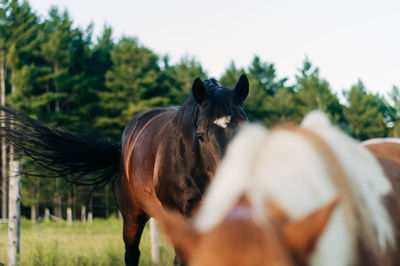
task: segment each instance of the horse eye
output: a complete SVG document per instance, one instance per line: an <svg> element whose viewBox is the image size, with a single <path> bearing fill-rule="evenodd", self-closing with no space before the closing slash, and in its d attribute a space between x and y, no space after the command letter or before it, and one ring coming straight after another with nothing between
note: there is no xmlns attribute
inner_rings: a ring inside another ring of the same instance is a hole
<svg viewBox="0 0 400 266"><path fill-rule="evenodd" d="M199 132L197 132L196 135L198 139L200 142L204 142L205 141L203 135Z"/></svg>

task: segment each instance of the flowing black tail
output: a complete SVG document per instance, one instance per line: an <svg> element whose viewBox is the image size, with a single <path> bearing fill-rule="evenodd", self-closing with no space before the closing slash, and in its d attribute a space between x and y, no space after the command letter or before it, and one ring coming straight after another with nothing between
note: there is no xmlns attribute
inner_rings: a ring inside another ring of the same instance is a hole
<svg viewBox="0 0 400 266"><path fill-rule="evenodd" d="M73 184L87 186L92 186L92 192L112 181L116 176L119 169L121 152L120 151L120 145L107 141L87 137L83 137L61 130L50 127L38 120L33 119L24 114L8 108L0 107L0 109L3 113L0 117L0 136L5 138L8 143L14 146L15 152L30 159L48 171L37 171L28 174L44 177L60 177Z"/></svg>

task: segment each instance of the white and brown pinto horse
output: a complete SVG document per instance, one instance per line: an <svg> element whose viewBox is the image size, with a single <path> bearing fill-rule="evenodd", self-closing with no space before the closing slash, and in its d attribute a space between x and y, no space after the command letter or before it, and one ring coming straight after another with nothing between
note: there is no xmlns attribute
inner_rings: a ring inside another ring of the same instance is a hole
<svg viewBox="0 0 400 266"><path fill-rule="evenodd" d="M160 219L165 232L190 266L223 265L273 265L292 266L297 265L340 266L361 265L365 266L380 265L400 265L400 255L398 247L400 236L400 145L367 144L362 145L331 125L323 113L315 111L306 116L301 126L287 125L279 126L269 131L260 126L252 125L245 127L232 142L224 159L217 170L217 175L207 192L202 204L191 224L175 213L170 213Z"/></svg>

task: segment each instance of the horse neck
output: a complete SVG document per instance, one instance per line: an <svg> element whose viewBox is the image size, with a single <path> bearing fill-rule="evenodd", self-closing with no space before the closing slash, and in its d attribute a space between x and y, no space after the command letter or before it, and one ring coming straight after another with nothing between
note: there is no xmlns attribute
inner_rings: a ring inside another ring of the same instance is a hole
<svg viewBox="0 0 400 266"><path fill-rule="evenodd" d="M175 141L175 145L183 146L185 161L186 161L185 170L189 172L188 176L201 192L203 193L208 182L211 177L210 177L205 169L201 155L200 156L199 144L194 137L197 125L199 114L199 106L191 95L186 102L179 108L172 122L172 125L176 131L176 135L181 137L180 139L172 140L171 141Z"/></svg>

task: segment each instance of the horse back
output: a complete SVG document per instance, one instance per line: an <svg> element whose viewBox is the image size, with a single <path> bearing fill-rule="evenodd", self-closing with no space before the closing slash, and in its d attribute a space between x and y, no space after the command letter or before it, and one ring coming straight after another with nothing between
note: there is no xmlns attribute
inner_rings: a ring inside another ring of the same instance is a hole
<svg viewBox="0 0 400 266"><path fill-rule="evenodd" d="M136 136L142 131L146 129L147 133L151 133L148 131L154 130L162 126L169 121L171 117L177 112L178 108L176 107L169 107L165 108L156 108L144 111L138 114L129 121L125 127L123 131L122 138L122 146L126 145L126 143Z"/></svg>
<svg viewBox="0 0 400 266"><path fill-rule="evenodd" d="M380 164L386 176L391 183L392 187L392 192L387 195L384 199L384 203L392 219L393 224L394 228L400 228L400 143L394 142L382 142L378 143L366 143L365 146L376 158ZM395 236L397 247L400 245L400 230L395 230ZM382 265L397 265L398 262L391 261L389 262ZM389 258L393 257L393 255L387 257Z"/></svg>
<svg viewBox="0 0 400 266"><path fill-rule="evenodd" d="M139 182L147 183L153 175L155 156L160 145L159 136L163 134L162 131L169 124L176 113L177 108L155 108L140 113L129 121L124 130L122 137L121 153L122 157L123 175L129 179L135 178L135 180L130 180L131 184ZM141 180L138 180L139 176Z"/></svg>
<svg viewBox="0 0 400 266"><path fill-rule="evenodd" d="M393 193L398 199L400 205L400 143L390 142L382 142L380 143L374 143L368 144L368 143L364 145L375 157L378 161L382 168L386 176L390 181L392 185L393 189ZM400 207L399 212L400 214Z"/></svg>
<svg viewBox="0 0 400 266"><path fill-rule="evenodd" d="M400 164L400 143L394 142L379 142L381 143L376 143L366 144L365 147L369 150L376 156L385 158L394 162L398 164Z"/></svg>

